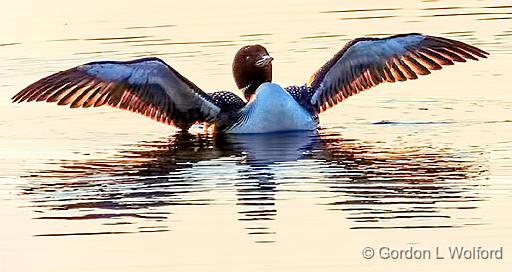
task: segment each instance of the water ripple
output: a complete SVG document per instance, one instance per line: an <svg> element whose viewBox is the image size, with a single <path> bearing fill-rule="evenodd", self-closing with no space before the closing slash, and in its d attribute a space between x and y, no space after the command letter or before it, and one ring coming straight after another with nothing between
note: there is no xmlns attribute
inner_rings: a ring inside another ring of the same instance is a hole
<svg viewBox="0 0 512 272"><path fill-rule="evenodd" d="M374 143L344 138L337 134L324 131L321 135L298 133L275 136L229 136L224 137L181 135L166 140L129 145L112 157L82 161L60 161L50 162L55 169L31 173L28 177L32 180L22 190L32 203L30 207L43 213L37 220L99 220L111 231L99 233L124 233L127 227L143 224L147 227L161 226L170 216L174 206L216 205L235 205L239 207L238 220L244 223L248 234L257 237L257 242L271 242L275 233L270 222L275 220L278 213L277 202L288 201L288 196L301 193L318 199L318 204L326 206L327 210L343 212L354 224L352 228L394 228L459 227L472 223L478 223L478 219L468 220L453 218L447 211L459 208L461 214L476 207L474 203L486 199L472 192L478 185L454 181L475 179L485 174L486 168L481 153L416 146L397 148L383 148ZM281 195L278 201L276 193Z"/></svg>
<svg viewBox="0 0 512 272"><path fill-rule="evenodd" d="M125 27L125 29L147 29L164 28L175 27L178 25L170 24L166 24L162 25L146 26L139 26Z"/></svg>

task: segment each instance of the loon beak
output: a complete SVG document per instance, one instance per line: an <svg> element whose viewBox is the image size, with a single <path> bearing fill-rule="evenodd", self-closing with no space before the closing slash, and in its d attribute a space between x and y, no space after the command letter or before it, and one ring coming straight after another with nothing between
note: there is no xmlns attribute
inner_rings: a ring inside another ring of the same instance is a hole
<svg viewBox="0 0 512 272"><path fill-rule="evenodd" d="M264 55L264 56L257 60L255 64L256 64L257 67L263 67L269 64L273 61L273 57L272 57L268 55Z"/></svg>

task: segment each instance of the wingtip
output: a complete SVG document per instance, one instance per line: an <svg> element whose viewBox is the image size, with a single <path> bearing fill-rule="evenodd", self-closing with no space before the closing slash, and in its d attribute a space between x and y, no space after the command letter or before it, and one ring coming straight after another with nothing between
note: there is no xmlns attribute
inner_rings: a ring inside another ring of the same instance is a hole
<svg viewBox="0 0 512 272"><path fill-rule="evenodd" d="M486 51L475 46L473 46L475 50L476 49L480 54L477 54L475 53L476 56L482 58L489 58L487 57L491 54L490 53Z"/></svg>
<svg viewBox="0 0 512 272"><path fill-rule="evenodd" d="M11 103L19 103L23 102L23 99L22 99L24 95L24 93L26 89L25 89L21 91L17 93L17 94L12 97L11 98Z"/></svg>

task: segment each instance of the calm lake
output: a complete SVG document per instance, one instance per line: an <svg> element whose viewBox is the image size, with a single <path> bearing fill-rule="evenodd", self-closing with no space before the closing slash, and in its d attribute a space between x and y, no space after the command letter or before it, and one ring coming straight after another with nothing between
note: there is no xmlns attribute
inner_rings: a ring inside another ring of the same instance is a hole
<svg viewBox="0 0 512 272"><path fill-rule="evenodd" d="M508 271L512 265L512 91L512 4L511 0L335 1L292 0L278 1L106 1L20 0L3 4L0 29L0 271L388 271ZM202 133L201 128L193 128L190 135L180 134L173 128L132 113L106 107L73 110L46 103L11 104L10 98L25 86L49 74L87 62L101 60L125 60L149 56L159 57L206 91L229 90L238 92L231 75L231 60L240 46L258 43L264 45L274 58L274 81L282 86L302 85L310 75L353 38L365 36L381 37L412 31L455 39L480 47L491 54L487 59L454 65L415 81L380 85L347 100L320 115L321 129L316 133L295 133L222 137ZM504 249L503 260L449 260L448 248L455 246ZM381 248L440 250L445 260L383 260L377 251ZM361 254L366 246L375 250L375 256L368 260Z"/></svg>

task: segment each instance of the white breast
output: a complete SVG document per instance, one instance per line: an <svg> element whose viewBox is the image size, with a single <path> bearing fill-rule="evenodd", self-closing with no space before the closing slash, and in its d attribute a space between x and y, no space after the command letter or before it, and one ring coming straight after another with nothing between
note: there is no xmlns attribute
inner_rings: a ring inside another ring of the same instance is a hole
<svg viewBox="0 0 512 272"><path fill-rule="evenodd" d="M275 132L296 131L315 130L317 127L317 123L307 111L295 101L291 95L279 85L272 83L263 83L256 91L255 96L246 106L243 110L248 118L225 132L232 133L268 133Z"/></svg>

